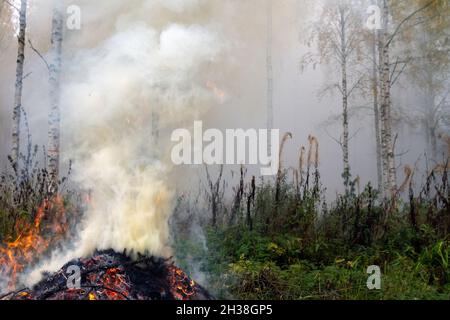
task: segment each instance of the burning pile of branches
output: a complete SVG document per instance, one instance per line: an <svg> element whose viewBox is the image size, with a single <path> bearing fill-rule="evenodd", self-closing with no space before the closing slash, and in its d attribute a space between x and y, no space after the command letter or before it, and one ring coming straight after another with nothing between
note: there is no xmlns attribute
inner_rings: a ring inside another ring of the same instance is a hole
<svg viewBox="0 0 450 320"><path fill-rule="evenodd" d="M153 257L139 256L138 260L133 260L125 254L117 253L111 250L94 253L92 258L77 259L68 263L53 275L46 274L43 280L30 289L17 290L1 297L1 299L16 300L199 300L212 299L206 290L192 280L181 270L168 260ZM77 285L77 279L71 276L79 272L79 280Z"/></svg>
<svg viewBox="0 0 450 320"><path fill-rule="evenodd" d="M110 250L95 253L92 257L79 259L69 262L54 274L45 273L42 280L32 288L19 288L19 277L60 242L70 236L70 223L66 214L64 201L62 197L56 196L50 199L45 199L41 206L35 211L32 217L26 216L18 216L14 223L14 234L8 238L0 246L0 279L7 279L6 288L10 293L0 295L0 299L15 300L183 300L210 299L211 297L204 289L193 281L181 270L168 260L139 255L137 260L130 259L125 252L121 254Z"/></svg>
<svg viewBox="0 0 450 320"><path fill-rule="evenodd" d="M17 280L18 275L29 265L33 263L39 257L48 250L51 245L66 235L69 228L69 224L66 217L64 205L62 197L55 197L50 200L46 199L43 203L37 210L32 221L27 217L17 217L14 226L16 234L13 238L7 240L5 244L0 244L0 276L9 279L8 286L9 290L14 290Z"/></svg>

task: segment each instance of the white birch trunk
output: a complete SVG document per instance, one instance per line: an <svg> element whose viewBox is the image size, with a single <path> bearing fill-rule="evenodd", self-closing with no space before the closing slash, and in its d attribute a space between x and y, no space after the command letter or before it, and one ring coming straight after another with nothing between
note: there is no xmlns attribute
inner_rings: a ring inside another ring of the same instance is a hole
<svg viewBox="0 0 450 320"><path fill-rule="evenodd" d="M373 35L374 37L372 48L372 58L373 62L372 79L373 100L374 120L375 133L376 153L377 173L377 177L378 189L382 191L383 185L383 178L382 157L380 129L379 101L378 97L379 93L379 88L377 58L377 46L378 38L376 30Z"/></svg>
<svg viewBox="0 0 450 320"><path fill-rule="evenodd" d="M350 185L350 176L349 153L349 132L348 109L348 91L347 68L347 48L345 12L343 8L340 8L340 24L341 51L342 57L341 61L342 93L342 104L343 108L342 112L343 122L343 139L342 143L343 157L343 166L344 170L343 174L344 178L344 183L347 192Z"/></svg>
<svg viewBox="0 0 450 320"><path fill-rule="evenodd" d="M60 87L61 63L63 32L63 28L64 22L61 1L56 1L53 16L51 42L52 46L49 81L50 85L50 109L48 121L49 125L48 136L48 146L47 165L49 176L51 180L50 189L50 193L58 192L57 191L59 176L60 152Z"/></svg>
<svg viewBox="0 0 450 320"><path fill-rule="evenodd" d="M388 40L389 7L387 1L389 0L383 0L383 29L380 33L380 46L381 88L381 102L380 115L382 126L381 137L383 156L383 167L386 179L384 185L384 193L385 197L391 197L397 191L394 145L392 138L391 98L390 60L390 46Z"/></svg>
<svg viewBox="0 0 450 320"><path fill-rule="evenodd" d="M18 49L16 72L16 77L15 90L12 128L12 142L11 159L14 170L18 173L19 167L20 140L21 128L22 95L23 85L23 78L25 55L26 26L27 22L27 0L22 0L21 3L19 20Z"/></svg>

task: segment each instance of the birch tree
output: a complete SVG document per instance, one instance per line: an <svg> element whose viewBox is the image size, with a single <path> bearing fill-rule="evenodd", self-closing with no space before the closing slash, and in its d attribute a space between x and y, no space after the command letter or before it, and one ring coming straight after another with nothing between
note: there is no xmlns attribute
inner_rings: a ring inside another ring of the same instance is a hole
<svg viewBox="0 0 450 320"><path fill-rule="evenodd" d="M56 0L53 13L51 39L51 61L49 67L50 101L50 110L48 120L49 125L48 138L48 144L47 167L51 181L50 186L50 193L56 192L58 183L59 175L60 153L60 117L61 113L60 108L60 85L62 53L63 27L64 23L62 7L62 1Z"/></svg>
<svg viewBox="0 0 450 320"><path fill-rule="evenodd" d="M382 18L383 24L382 29L379 33L379 55L381 100L380 104L381 136L381 140L382 158L384 190L386 196L389 192L393 195L397 188L396 177L395 157L394 152L394 146L392 138L391 91L390 46L388 26L389 26L389 7L388 0L382 0Z"/></svg>
<svg viewBox="0 0 450 320"><path fill-rule="evenodd" d="M27 0L21 0L19 14L18 50L17 58L14 103L12 122L12 139L11 162L14 170L18 175L19 169L20 138L21 130L22 97L24 72L25 54L26 29L27 23Z"/></svg>
<svg viewBox="0 0 450 320"><path fill-rule="evenodd" d="M363 76L359 71L357 67L359 61L362 42L362 21L352 9L352 3L344 1L340 1L335 5L331 5L324 8L319 23L313 31L312 41L318 41L319 58L306 58L310 61L303 61L308 63L317 61L326 64L330 64L338 68L340 78L338 82L327 86L323 91L336 90L339 92L341 97L342 111L341 115L342 121L342 134L341 138L338 142L342 148L343 160L343 177L346 190L349 191L351 184L351 177L349 155L349 143L350 139L349 120L349 107L350 99L355 92L362 84Z"/></svg>
<svg viewBox="0 0 450 320"><path fill-rule="evenodd" d="M385 197L391 197L396 193L397 187L395 152L395 144L392 125L392 99L391 92L393 83L397 80L399 73L395 76L394 73L397 63L391 64L392 47L406 29L416 26L418 21L411 21L425 11L431 9L440 4L443 0L416 0L409 2L405 2L389 0L379 0L379 4L382 14L382 28L379 32L379 62L380 100L381 139L384 188L383 188Z"/></svg>
<svg viewBox="0 0 450 320"><path fill-rule="evenodd" d="M381 191L383 187L383 176L382 153L380 123L379 100L379 89L378 66L378 52L377 48L378 40L378 31L374 31L372 34L373 40L371 44L372 75L371 83L373 99L374 124L376 151L377 178L378 188Z"/></svg>

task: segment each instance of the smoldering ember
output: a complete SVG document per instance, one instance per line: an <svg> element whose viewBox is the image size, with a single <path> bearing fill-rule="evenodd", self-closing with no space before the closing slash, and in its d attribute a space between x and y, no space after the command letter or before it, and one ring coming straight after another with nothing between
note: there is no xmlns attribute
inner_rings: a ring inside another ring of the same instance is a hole
<svg viewBox="0 0 450 320"><path fill-rule="evenodd" d="M5 300L179 300L155 305L176 305L184 316L210 317L221 312L191 300L448 300L450 296L450 4L449 0L132 0L0 0L0 305ZM276 304L230 303L223 313L277 315Z"/></svg>
<svg viewBox="0 0 450 320"><path fill-rule="evenodd" d="M173 265L170 261L159 258L140 256L136 260L132 260L124 254L119 254L110 249L106 251L96 252L91 258L79 259L69 262L57 273L47 276L31 288L23 288L3 295L1 299L28 300L152 300L201 300L212 299L211 295L187 276L182 270ZM79 288L68 286L68 269L76 265L80 271L80 281Z"/></svg>

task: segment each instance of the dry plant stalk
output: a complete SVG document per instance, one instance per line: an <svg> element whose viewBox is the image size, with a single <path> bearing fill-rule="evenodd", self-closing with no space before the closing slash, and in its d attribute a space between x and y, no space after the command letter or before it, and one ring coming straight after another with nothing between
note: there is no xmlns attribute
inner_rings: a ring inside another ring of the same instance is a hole
<svg viewBox="0 0 450 320"><path fill-rule="evenodd" d="M282 166L283 168L282 161L282 157L284 149L284 147L288 139L292 139L293 135L289 132L288 132L286 133L285 133L282 139L279 152L279 164L276 182L276 195L275 197L276 203L279 203L280 198L281 186L281 182L283 177L283 173Z"/></svg>
<svg viewBox="0 0 450 320"><path fill-rule="evenodd" d="M299 167L298 172L300 176L300 188L303 184L304 180L304 172L305 156L305 152L306 150L304 146L302 146L300 151L299 162Z"/></svg>
<svg viewBox="0 0 450 320"><path fill-rule="evenodd" d="M205 166L209 191L207 195L211 204L212 216L212 226L215 227L217 223L218 212L221 200L223 196L223 189L221 192L221 183L223 174L223 170L224 166L221 164L219 174L217 179L214 183L212 180L207 166Z"/></svg>
<svg viewBox="0 0 450 320"><path fill-rule="evenodd" d="M400 187L399 186L398 190L396 194L396 198L400 193L403 193L406 189L407 186L411 184L414 171L411 166L407 165L404 168L405 179L404 180Z"/></svg>

